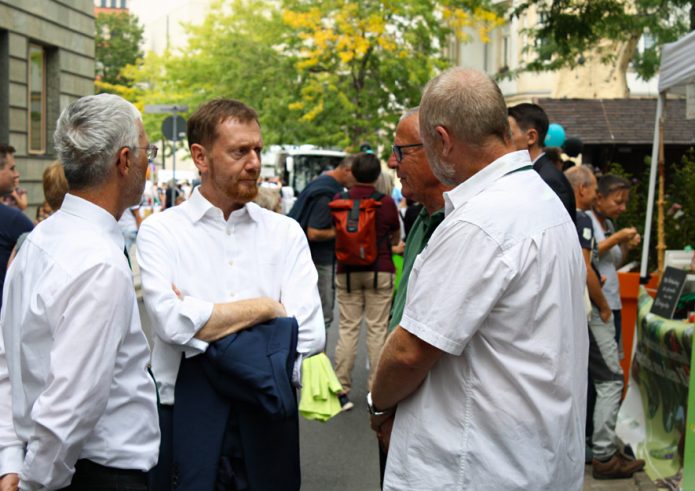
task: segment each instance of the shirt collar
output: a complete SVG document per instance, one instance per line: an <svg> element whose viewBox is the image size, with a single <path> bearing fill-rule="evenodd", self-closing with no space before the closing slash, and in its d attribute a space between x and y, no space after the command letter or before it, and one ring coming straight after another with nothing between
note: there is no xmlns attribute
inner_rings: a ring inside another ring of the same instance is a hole
<svg viewBox="0 0 695 491"><path fill-rule="evenodd" d="M528 150L521 150L506 154L494 161L465 181L450 191L444 193L445 205L445 215L449 215L453 211L462 206L493 183L505 175L520 169L520 168L531 165L530 156Z"/></svg>
<svg viewBox="0 0 695 491"><path fill-rule="evenodd" d="M105 232L121 250L124 248L125 242L121 231L114 216L103 208L89 201L69 193L65 197L60 209L60 212L72 215L85 220Z"/></svg>
<svg viewBox="0 0 695 491"><path fill-rule="evenodd" d="M542 152L533 160L533 164L536 164L540 158L544 156L545 154L546 153Z"/></svg>
<svg viewBox="0 0 695 491"><path fill-rule="evenodd" d="M200 192L199 187L196 187L191 194L190 198L180 205L185 213L189 218L194 223L200 220L212 210L217 210L220 216L223 216L221 210L208 201ZM239 219L245 216L249 216L253 220L257 222L261 221L261 216L262 212L260 207L253 202L249 202L238 210L233 211L230 215L229 219Z"/></svg>

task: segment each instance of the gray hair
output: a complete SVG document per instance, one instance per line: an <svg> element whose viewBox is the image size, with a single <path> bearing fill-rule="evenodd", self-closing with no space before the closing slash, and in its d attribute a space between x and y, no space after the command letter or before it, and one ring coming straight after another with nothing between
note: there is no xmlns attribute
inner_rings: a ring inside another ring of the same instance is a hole
<svg viewBox="0 0 695 491"><path fill-rule="evenodd" d="M400 122L410 117L419 113L419 106L415 106L406 110L401 116L399 120L399 122Z"/></svg>
<svg viewBox="0 0 695 491"><path fill-rule="evenodd" d="M83 97L70 104L59 117L54 135L54 143L59 159L64 165L65 175L71 189L80 189L98 185L104 182L108 177L110 169L119 150L124 147L130 148L137 159L139 152L139 131L136 121L141 121L141 114L131 103L120 97L112 94L101 94Z"/></svg>
<svg viewBox="0 0 695 491"><path fill-rule="evenodd" d="M564 172L573 189L577 189L581 186L587 186L591 184L594 174L588 165L573 166Z"/></svg>
<svg viewBox="0 0 695 491"><path fill-rule="evenodd" d="M507 117L507 108L502 94L496 83L486 74L478 70L468 68L454 67L445 71L433 79L426 85L420 106L420 126L423 139L433 141L436 135L436 126L443 126L458 139L470 145L483 146L492 136L502 141L508 141L510 137L510 129Z"/></svg>

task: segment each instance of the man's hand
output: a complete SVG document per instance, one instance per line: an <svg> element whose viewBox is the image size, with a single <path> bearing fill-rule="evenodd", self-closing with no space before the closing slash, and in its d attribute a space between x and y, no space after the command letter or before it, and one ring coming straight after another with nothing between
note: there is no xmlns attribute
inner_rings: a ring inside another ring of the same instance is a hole
<svg viewBox="0 0 695 491"><path fill-rule="evenodd" d="M384 452L387 453L389 447L391 434L395 418L395 412L392 412L387 415L377 416L371 416L370 419L371 428L376 432L377 438Z"/></svg>
<svg viewBox="0 0 695 491"><path fill-rule="evenodd" d="M392 245L391 250L393 255L394 254L403 255L405 250L405 244L402 240L396 245Z"/></svg>
<svg viewBox="0 0 695 491"><path fill-rule="evenodd" d="M17 491L19 484L19 478L18 474L14 473L4 474L0 479L0 491Z"/></svg>
<svg viewBox="0 0 695 491"><path fill-rule="evenodd" d="M610 318L612 314L612 313L611 309L607 306L603 307L603 308L599 309L599 315L601 319L604 323L607 323Z"/></svg>
<svg viewBox="0 0 695 491"><path fill-rule="evenodd" d="M259 299L267 303L266 307L268 312L266 321L279 317L286 317L287 315L285 308L281 303L275 300L268 297L262 297Z"/></svg>

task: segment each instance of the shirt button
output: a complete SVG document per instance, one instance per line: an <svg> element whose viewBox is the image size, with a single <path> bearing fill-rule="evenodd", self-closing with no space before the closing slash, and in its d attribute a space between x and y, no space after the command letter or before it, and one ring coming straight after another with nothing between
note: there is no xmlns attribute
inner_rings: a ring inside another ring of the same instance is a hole
<svg viewBox="0 0 695 491"><path fill-rule="evenodd" d="M232 231L229 229L226 230L226 235L229 235L227 236L231 235Z"/></svg>
<svg viewBox="0 0 695 491"><path fill-rule="evenodd" d="M230 291L229 294L230 297L234 297L235 293Z"/></svg>
<svg viewBox="0 0 695 491"><path fill-rule="evenodd" d="M234 261L231 260L228 262L229 266L233 266L234 262Z"/></svg>

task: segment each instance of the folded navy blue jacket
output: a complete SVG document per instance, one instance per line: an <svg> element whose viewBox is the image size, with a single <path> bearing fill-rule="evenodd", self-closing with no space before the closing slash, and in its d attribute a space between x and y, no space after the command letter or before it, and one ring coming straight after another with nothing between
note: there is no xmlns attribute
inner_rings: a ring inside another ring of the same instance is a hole
<svg viewBox="0 0 695 491"><path fill-rule="evenodd" d="M292 385L292 373L296 352L298 326L295 318L278 318L231 335L210 345L205 355L182 359L175 388L175 403L173 409L173 468L172 485L178 490L215 490L219 489L254 490L300 489L299 434L296 392Z"/></svg>

